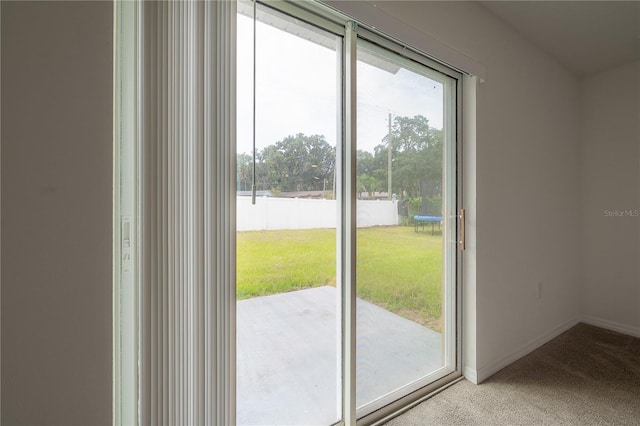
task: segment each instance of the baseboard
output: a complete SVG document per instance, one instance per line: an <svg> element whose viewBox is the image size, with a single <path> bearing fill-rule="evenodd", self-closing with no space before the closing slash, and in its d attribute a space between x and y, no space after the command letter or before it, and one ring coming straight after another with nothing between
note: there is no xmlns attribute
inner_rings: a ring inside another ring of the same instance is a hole
<svg viewBox="0 0 640 426"><path fill-rule="evenodd" d="M493 363L481 368L477 369L476 374L476 381L473 383L480 383L507 366L528 354L571 328L578 324L581 319L575 319L553 329L539 337L525 344L510 354ZM464 374L465 378L467 374L465 370Z"/></svg>
<svg viewBox="0 0 640 426"><path fill-rule="evenodd" d="M478 377L477 370L466 366L463 369L463 374L464 378L474 384L478 384Z"/></svg>
<svg viewBox="0 0 640 426"><path fill-rule="evenodd" d="M640 327L637 327L624 324L587 315L582 315L582 322L591 325L605 329L636 337L640 337Z"/></svg>

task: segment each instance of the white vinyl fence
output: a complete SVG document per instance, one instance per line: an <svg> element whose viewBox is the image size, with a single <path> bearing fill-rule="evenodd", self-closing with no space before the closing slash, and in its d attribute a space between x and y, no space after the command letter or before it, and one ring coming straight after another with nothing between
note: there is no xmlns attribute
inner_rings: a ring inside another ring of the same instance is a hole
<svg viewBox="0 0 640 426"><path fill-rule="evenodd" d="M251 197L239 196L237 200L237 231L292 229L336 228L339 212L336 200L301 199L266 197L257 197L255 206L251 204ZM399 221L396 201L379 200L358 200L357 205L357 227L363 227L397 225Z"/></svg>

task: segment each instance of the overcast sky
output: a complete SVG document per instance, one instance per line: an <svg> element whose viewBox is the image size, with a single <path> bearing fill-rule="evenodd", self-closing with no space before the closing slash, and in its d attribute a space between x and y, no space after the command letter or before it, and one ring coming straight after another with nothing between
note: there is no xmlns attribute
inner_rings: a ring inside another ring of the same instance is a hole
<svg viewBox="0 0 640 426"><path fill-rule="evenodd" d="M257 26L256 75L256 143L258 150L296 133L324 135L329 144L335 145L337 137L338 97L338 65L336 51L259 22ZM398 116L412 116L420 114L427 117L432 127L442 128L443 84L403 68L394 74L359 61L357 73L358 121L358 148L371 151L388 132L388 113ZM253 96L253 20L244 16L238 16L238 78L237 82L238 100L238 152L251 153Z"/></svg>

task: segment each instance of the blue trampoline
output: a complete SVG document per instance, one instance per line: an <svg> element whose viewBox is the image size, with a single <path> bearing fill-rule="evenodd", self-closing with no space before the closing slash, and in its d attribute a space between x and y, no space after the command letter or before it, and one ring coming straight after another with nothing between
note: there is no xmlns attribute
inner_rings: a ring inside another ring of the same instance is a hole
<svg viewBox="0 0 640 426"><path fill-rule="evenodd" d="M421 226L423 231L425 224L431 224L431 233L433 236L435 225L438 224L439 231L441 228L442 217L436 216L426 216L416 215L412 218L414 219L414 231L418 233L418 227Z"/></svg>

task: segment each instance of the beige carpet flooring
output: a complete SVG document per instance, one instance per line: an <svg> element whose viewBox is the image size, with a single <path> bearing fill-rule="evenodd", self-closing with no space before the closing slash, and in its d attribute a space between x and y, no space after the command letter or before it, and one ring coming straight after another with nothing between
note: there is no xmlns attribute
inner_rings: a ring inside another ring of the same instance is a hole
<svg viewBox="0 0 640 426"><path fill-rule="evenodd" d="M388 426L413 425L640 425L640 339L583 324L579 324L550 342L491 377L480 385L474 385L467 381L461 381L389 422Z"/></svg>

